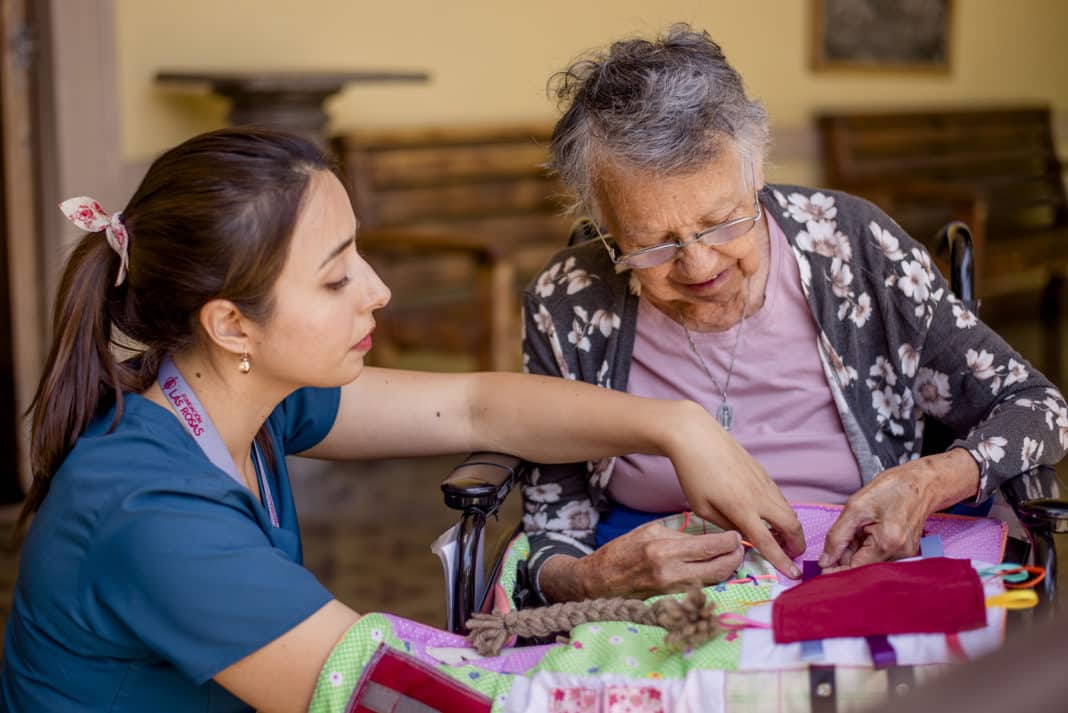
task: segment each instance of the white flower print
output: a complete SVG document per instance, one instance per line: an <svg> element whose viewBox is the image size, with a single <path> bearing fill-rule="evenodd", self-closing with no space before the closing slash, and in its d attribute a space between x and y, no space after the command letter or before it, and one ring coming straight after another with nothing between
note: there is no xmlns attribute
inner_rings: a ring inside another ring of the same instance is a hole
<svg viewBox="0 0 1068 713"><path fill-rule="evenodd" d="M845 297L850 294L849 286L853 280L853 275L849 265L843 262L836 257L832 262L830 270L831 278L832 290L837 297Z"/></svg>
<svg viewBox="0 0 1068 713"><path fill-rule="evenodd" d="M553 322L551 314L543 305L539 305L538 313L534 315L534 321L536 326L541 333L548 335L553 331Z"/></svg>
<svg viewBox="0 0 1068 713"><path fill-rule="evenodd" d="M874 364L869 368L869 376L883 377L881 379L891 386L896 384L897 380L897 376L894 370L893 365L890 361L883 356L878 356Z"/></svg>
<svg viewBox="0 0 1068 713"><path fill-rule="evenodd" d="M535 289L538 296L542 298L546 298L551 296L555 290L555 280L560 271L561 263L555 263L539 275L537 280Z"/></svg>
<svg viewBox="0 0 1068 713"><path fill-rule="evenodd" d="M931 276L918 261L912 261L904 260L900 265L904 276L897 281L897 286L906 296L911 298L917 303L923 303L930 295Z"/></svg>
<svg viewBox="0 0 1068 713"><path fill-rule="evenodd" d="M574 305L573 310L576 317L572 322L572 328L568 335L568 342L575 345L577 349L588 352L592 346L586 334L590 328L588 312L582 306Z"/></svg>
<svg viewBox="0 0 1068 713"><path fill-rule="evenodd" d="M794 249L794 253L797 261L802 286L807 295L811 283L811 267L809 261L799 250Z"/></svg>
<svg viewBox="0 0 1068 713"><path fill-rule="evenodd" d="M789 215L797 222L801 223L816 222L835 218L837 211L833 197L817 192L808 197L798 193L790 194L788 209Z"/></svg>
<svg viewBox="0 0 1068 713"><path fill-rule="evenodd" d="M1047 407L1046 416L1046 422L1049 429L1057 434L1062 448L1068 449L1068 408L1063 401L1059 401L1052 395L1046 398L1043 403Z"/></svg>
<svg viewBox="0 0 1068 713"><path fill-rule="evenodd" d="M524 495L527 500L531 502L542 503L553 503L559 501L562 488L558 483L549 483L530 485L524 488Z"/></svg>
<svg viewBox="0 0 1068 713"><path fill-rule="evenodd" d="M974 377L980 380L985 380L993 377L997 374L997 370L993 368L993 354L984 350L978 353L973 349L968 349L965 355L967 365L972 371Z"/></svg>
<svg viewBox="0 0 1068 713"><path fill-rule="evenodd" d="M866 293L861 293L853 307L850 318L856 327L863 327L871 315L871 301L870 296Z"/></svg>
<svg viewBox="0 0 1068 713"><path fill-rule="evenodd" d="M1044 452L1045 443L1041 441L1025 436L1023 442L1021 450L1021 462L1022 470L1027 470L1036 465L1040 460Z"/></svg>
<svg viewBox="0 0 1068 713"><path fill-rule="evenodd" d="M932 268L929 254L926 250L922 250L919 248L913 247L910 251L917 261L928 275L931 276Z"/></svg>
<svg viewBox="0 0 1068 713"><path fill-rule="evenodd" d="M1027 408L1033 412L1043 412L1046 427L1052 432L1058 440L1061 448L1068 449L1068 408L1059 392L1055 389L1046 388L1047 397L1041 401L1035 399L1023 398L1015 400L1015 405Z"/></svg>
<svg viewBox="0 0 1068 713"><path fill-rule="evenodd" d="M329 675L329 680L332 686L337 686L341 685L344 680L344 677L342 673L337 671L332 671Z"/></svg>
<svg viewBox="0 0 1068 713"><path fill-rule="evenodd" d="M1014 359L1010 358L1008 365L1007 372L1003 384L1006 387L1012 384L1025 381L1029 375L1024 365L1018 362Z"/></svg>
<svg viewBox="0 0 1068 713"><path fill-rule="evenodd" d="M912 416L912 411L914 407L914 399L911 389L906 387L901 395L900 407L899 411L901 419L910 419Z"/></svg>
<svg viewBox="0 0 1068 713"><path fill-rule="evenodd" d="M563 263L555 263L542 273L538 278L535 285L535 291L540 298L547 298L553 295L557 287L563 286L567 295L572 295L591 285L593 279L585 269L575 269L575 257L570 257Z"/></svg>
<svg viewBox="0 0 1068 713"><path fill-rule="evenodd" d="M896 261L903 259L904 255L899 248L900 243L896 237L873 221L869 225L869 229L883 253L888 259Z"/></svg>
<svg viewBox="0 0 1068 713"><path fill-rule="evenodd" d="M593 530L599 519L598 513L587 499L569 501L554 514L557 515L546 522L546 528L571 537L581 537Z"/></svg>
<svg viewBox="0 0 1068 713"><path fill-rule="evenodd" d="M592 284L592 280L586 271L578 270L568 274L568 279L566 292L569 296L578 292Z"/></svg>
<svg viewBox="0 0 1068 713"><path fill-rule="evenodd" d="M887 386L881 390L877 389L872 392L872 405L876 412L879 421L885 421L899 416L899 408L901 401L901 397L892 391L891 387Z"/></svg>
<svg viewBox="0 0 1068 713"><path fill-rule="evenodd" d="M991 463L999 463L1005 454L1004 448L1008 443L1007 439L1000 436L990 436L979 442L974 450L970 451L982 465L987 465Z"/></svg>
<svg viewBox="0 0 1068 713"><path fill-rule="evenodd" d="M973 328L978 322L976 316L969 310L961 304L955 301L953 305L952 309L956 322L956 327L963 329Z"/></svg>
<svg viewBox="0 0 1068 713"><path fill-rule="evenodd" d="M824 333L821 332L818 339L822 350L834 371L839 382L843 387L847 387L858 378L858 374L855 368L844 363L831 344Z"/></svg>
<svg viewBox="0 0 1068 713"><path fill-rule="evenodd" d="M610 457L592 461L587 461L587 468L591 484L596 487L601 488L606 488L614 468L615 462L615 458Z"/></svg>
<svg viewBox="0 0 1068 713"><path fill-rule="evenodd" d="M772 192L775 199L780 207L784 209L788 207L788 202L785 196L779 190L775 189ZM788 212L784 212L783 215L784 217L788 216Z"/></svg>
<svg viewBox="0 0 1068 713"><path fill-rule="evenodd" d="M571 379L575 378L568 367L550 312L544 306L539 304L537 313L534 317L534 321L537 328L547 339L559 372L563 378Z"/></svg>
<svg viewBox="0 0 1068 713"><path fill-rule="evenodd" d="M610 363L606 358L602 363L598 371L596 379L596 384L604 388L611 388L611 384L608 377L609 373Z"/></svg>
<svg viewBox="0 0 1068 713"><path fill-rule="evenodd" d="M948 375L926 367L921 367L918 371L914 387L914 396L916 404L925 412L937 417L945 416L952 404Z"/></svg>
<svg viewBox="0 0 1068 713"><path fill-rule="evenodd" d="M908 343L904 343L898 347L898 354L900 365L901 374L908 377L913 377L919 364L920 352Z"/></svg>
<svg viewBox="0 0 1068 713"><path fill-rule="evenodd" d="M594 314L591 322L591 326L599 330L604 337L609 337L613 331L619 328L621 323L620 316L606 309L598 309Z"/></svg>
<svg viewBox="0 0 1068 713"><path fill-rule="evenodd" d="M806 230L799 232L796 238L797 245L803 250L827 257L836 257L847 262L852 257L852 250L847 238L837 230L837 225L835 221L822 221L806 223Z"/></svg>

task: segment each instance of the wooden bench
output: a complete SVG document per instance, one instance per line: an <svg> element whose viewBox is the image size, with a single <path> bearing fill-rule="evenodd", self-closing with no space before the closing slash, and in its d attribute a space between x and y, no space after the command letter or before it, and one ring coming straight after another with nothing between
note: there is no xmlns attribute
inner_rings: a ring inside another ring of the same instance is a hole
<svg viewBox="0 0 1068 713"><path fill-rule="evenodd" d="M362 131L337 137L335 144L360 223L358 245L394 292L393 303L385 310L376 335L375 363L394 364L398 354L407 349L432 349L469 355L481 369L516 369L519 365L519 293L523 285L567 239L569 220L562 216L561 190L541 165L546 159L551 126L540 126Z"/></svg>
<svg viewBox="0 0 1068 713"><path fill-rule="evenodd" d="M1043 288L1044 348L1048 371L1059 370L1059 330L1065 275L1068 270L1068 200L1053 137L1050 109L1046 105L891 112L826 112L817 117L827 185L869 198L881 206L917 239L926 240L950 219L962 219L971 226L976 245L978 297L988 298L1035 288Z"/></svg>

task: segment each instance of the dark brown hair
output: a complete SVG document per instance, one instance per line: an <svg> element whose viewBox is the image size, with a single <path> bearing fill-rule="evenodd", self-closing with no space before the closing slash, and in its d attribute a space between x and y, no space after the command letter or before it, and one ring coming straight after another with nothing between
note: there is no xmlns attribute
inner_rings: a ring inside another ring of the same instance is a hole
<svg viewBox="0 0 1068 713"><path fill-rule="evenodd" d="M231 128L196 136L156 158L122 214L129 236L129 272L125 283L114 288L120 257L108 246L104 232L86 234L66 262L55 305L52 344L32 406L31 456L33 482L19 516L18 532L44 499L52 477L90 422L104 409L116 404L114 427L122 416L124 392L143 392L155 378L164 354L189 349L203 335L197 319L200 308L215 297L230 300L250 319L262 322L272 314L272 289L287 259L290 240L312 174L331 168L317 148L305 139L279 132L248 128ZM113 354L113 346L128 346L132 339L139 356L122 362Z"/></svg>

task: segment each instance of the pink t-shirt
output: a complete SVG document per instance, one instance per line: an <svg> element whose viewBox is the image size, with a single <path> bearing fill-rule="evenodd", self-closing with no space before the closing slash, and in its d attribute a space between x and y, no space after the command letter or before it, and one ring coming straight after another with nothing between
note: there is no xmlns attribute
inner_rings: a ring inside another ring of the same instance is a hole
<svg viewBox="0 0 1068 713"><path fill-rule="evenodd" d="M801 287L799 269L781 227L768 215L771 263L763 307L746 318L727 398L734 410L733 436L748 450L778 484L790 502L841 503L862 485L858 464L846 438L817 349L817 327ZM723 397L702 369L690 348L683 327L645 300L640 299L636 336L627 389L632 394L669 399L688 398L716 414ZM632 455L617 458L607 490L611 498L629 507L650 512L675 512L689 508L669 459L660 456ZM717 384L723 387L738 325L722 333L690 332Z"/></svg>

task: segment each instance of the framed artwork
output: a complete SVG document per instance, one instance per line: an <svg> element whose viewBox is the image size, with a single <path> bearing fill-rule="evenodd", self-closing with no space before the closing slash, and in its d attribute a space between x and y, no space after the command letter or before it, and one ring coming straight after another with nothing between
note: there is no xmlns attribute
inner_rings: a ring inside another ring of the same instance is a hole
<svg viewBox="0 0 1068 713"><path fill-rule="evenodd" d="M813 13L812 64L817 71L840 70L908 71L948 73L950 68L950 48L953 0L811 0Z"/></svg>

